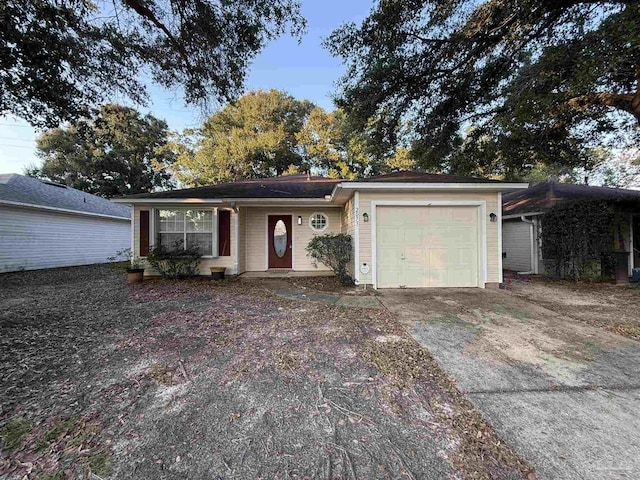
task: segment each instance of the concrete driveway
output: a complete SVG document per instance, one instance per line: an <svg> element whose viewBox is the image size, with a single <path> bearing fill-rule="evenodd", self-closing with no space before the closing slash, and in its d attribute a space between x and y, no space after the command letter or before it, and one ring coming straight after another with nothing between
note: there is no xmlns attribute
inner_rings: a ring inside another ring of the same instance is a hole
<svg viewBox="0 0 640 480"><path fill-rule="evenodd" d="M383 290L379 298L385 306L397 315L414 338L431 352L444 369L456 379L459 387L491 422L504 440L535 465L539 478L558 479L640 479L640 343L560 314L504 291L471 289L432 289L428 290Z"/></svg>

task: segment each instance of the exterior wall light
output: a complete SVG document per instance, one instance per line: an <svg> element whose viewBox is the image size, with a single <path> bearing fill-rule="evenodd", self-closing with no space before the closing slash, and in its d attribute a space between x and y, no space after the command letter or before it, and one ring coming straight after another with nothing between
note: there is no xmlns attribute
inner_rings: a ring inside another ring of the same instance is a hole
<svg viewBox="0 0 640 480"><path fill-rule="evenodd" d="M490 216L490 222L494 222L494 224L497 220L497 215L494 213L492 213L488 216Z"/></svg>
<svg viewBox="0 0 640 480"><path fill-rule="evenodd" d="M302 216L298 216L297 219L297 223L298 225L302 225Z"/></svg>
<svg viewBox="0 0 640 480"><path fill-rule="evenodd" d="M368 222L369 221L369 217L368 213L364 212L366 213L363 213L363 220L364 222Z"/></svg>

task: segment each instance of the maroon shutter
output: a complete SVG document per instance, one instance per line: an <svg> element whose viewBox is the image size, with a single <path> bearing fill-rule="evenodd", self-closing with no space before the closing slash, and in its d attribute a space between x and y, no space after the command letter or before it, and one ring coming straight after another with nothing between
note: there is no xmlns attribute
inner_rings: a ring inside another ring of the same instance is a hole
<svg viewBox="0 0 640 480"><path fill-rule="evenodd" d="M231 254L230 244L231 238L231 212L228 210L219 210L218 215L218 256L230 256Z"/></svg>
<svg viewBox="0 0 640 480"><path fill-rule="evenodd" d="M149 254L149 210L140 210L140 229L139 248L140 256L145 257Z"/></svg>

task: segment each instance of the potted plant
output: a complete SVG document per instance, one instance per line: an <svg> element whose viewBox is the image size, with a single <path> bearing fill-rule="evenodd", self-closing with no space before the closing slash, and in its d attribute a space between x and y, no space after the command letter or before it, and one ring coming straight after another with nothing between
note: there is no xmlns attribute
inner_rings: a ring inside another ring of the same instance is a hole
<svg viewBox="0 0 640 480"><path fill-rule="evenodd" d="M109 262L118 262L117 268L124 268L127 273L127 279L129 283L138 283L142 282L145 268L143 263L139 258L134 256L130 248L118 250L114 256L106 258Z"/></svg>
<svg viewBox="0 0 640 480"><path fill-rule="evenodd" d="M131 257L130 264L127 268L127 279L129 283L141 283L143 280L145 268L139 258Z"/></svg>
<svg viewBox="0 0 640 480"><path fill-rule="evenodd" d="M225 279L225 275L226 267L210 267L211 274L211 278L214 280L223 280Z"/></svg>

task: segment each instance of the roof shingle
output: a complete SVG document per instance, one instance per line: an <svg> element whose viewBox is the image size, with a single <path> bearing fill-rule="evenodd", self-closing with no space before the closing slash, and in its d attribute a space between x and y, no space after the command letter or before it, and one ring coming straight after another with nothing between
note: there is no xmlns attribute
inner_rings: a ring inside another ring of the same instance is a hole
<svg viewBox="0 0 640 480"><path fill-rule="evenodd" d="M298 174L294 175L275 177L218 184L214 185L146 194L131 195L123 198L175 199L198 198L215 199L256 198L322 198L331 194L336 184L348 180ZM407 183L503 183L496 180L491 180L474 177L451 175L428 174L418 172L403 171L364 179L353 180L356 182Z"/></svg>
<svg viewBox="0 0 640 480"><path fill-rule="evenodd" d="M640 203L640 191L616 188L569 184L554 182L543 182L526 189L508 193L503 195L503 213L511 215L540 212L544 212L559 203L576 200L587 199L609 201L631 201Z"/></svg>
<svg viewBox="0 0 640 480"><path fill-rule="evenodd" d="M81 212L119 217L130 219L130 208L126 206L117 204L103 198L65 186L17 174L0 174L0 200L43 207L56 208Z"/></svg>

